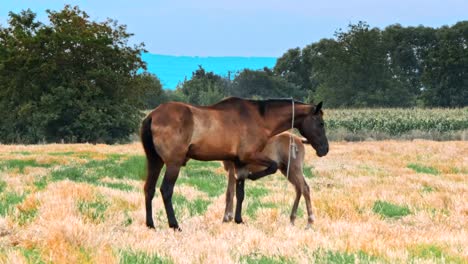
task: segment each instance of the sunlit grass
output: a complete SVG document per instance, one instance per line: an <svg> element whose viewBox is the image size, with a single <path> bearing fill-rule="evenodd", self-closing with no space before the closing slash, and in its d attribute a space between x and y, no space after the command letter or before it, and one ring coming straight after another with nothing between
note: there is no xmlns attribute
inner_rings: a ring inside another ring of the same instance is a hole
<svg viewBox="0 0 468 264"><path fill-rule="evenodd" d="M303 196L299 205L295 226L289 224L290 209L296 192L283 175L269 176L257 181L246 181L243 209L245 224L222 223L227 182L226 173L219 162L191 161L182 169L174 189L173 204L178 221L183 231L179 233L168 228L166 214L159 189L163 176L161 172L153 203L153 213L156 229L146 229L143 188L145 169L145 159L140 143L113 146L80 144L76 145L0 146L0 164L8 164L0 167L0 262L11 263L468 263L466 218L467 206L464 198L468 192L467 164L462 157L468 156L468 142L386 141L355 143L331 143L329 154L323 158L317 158L314 151L308 146L303 172L310 187L315 221L312 230L304 230L307 220Z"/></svg>

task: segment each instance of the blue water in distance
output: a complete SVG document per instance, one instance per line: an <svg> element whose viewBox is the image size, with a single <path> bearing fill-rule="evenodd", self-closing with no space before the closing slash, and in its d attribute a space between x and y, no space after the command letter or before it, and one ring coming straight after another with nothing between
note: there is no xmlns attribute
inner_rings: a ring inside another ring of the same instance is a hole
<svg viewBox="0 0 468 264"><path fill-rule="evenodd" d="M142 58L147 64L148 71L156 75L161 81L164 89L175 89L178 83L182 83L185 78L190 79L193 71L197 70L200 64L206 71L211 71L219 75L226 77L228 76L228 72L231 72L231 79L233 79L236 73L246 68L253 70L262 69L265 67L273 68L276 62L277 58L271 57L200 57L182 56L160 55L148 53L142 54Z"/></svg>

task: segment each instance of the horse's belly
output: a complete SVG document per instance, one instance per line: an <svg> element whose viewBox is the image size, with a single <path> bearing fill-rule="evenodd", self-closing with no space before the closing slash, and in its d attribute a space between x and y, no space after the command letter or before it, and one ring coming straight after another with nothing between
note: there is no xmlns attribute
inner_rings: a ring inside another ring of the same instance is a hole
<svg viewBox="0 0 468 264"><path fill-rule="evenodd" d="M200 160L231 160L235 158L236 154L235 149L228 145L224 144L217 144L200 142L200 143L191 144L188 151L187 156L190 158Z"/></svg>

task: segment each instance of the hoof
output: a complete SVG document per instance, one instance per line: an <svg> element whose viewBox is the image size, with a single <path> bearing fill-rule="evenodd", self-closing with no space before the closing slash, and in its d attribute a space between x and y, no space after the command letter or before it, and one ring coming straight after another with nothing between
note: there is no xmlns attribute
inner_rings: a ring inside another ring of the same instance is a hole
<svg viewBox="0 0 468 264"><path fill-rule="evenodd" d="M147 223L146 226L150 229L155 229L155 227L153 223Z"/></svg>
<svg viewBox="0 0 468 264"><path fill-rule="evenodd" d="M312 230L312 224L310 223L308 223L305 229L306 230Z"/></svg>
<svg viewBox="0 0 468 264"><path fill-rule="evenodd" d="M174 231L175 232L182 232L182 229L181 228L177 226L178 227L171 227Z"/></svg>
<svg viewBox="0 0 468 264"><path fill-rule="evenodd" d="M233 217L230 215L225 215L223 219L223 222L229 222L233 220Z"/></svg>
<svg viewBox="0 0 468 264"><path fill-rule="evenodd" d="M237 224L244 224L243 220L241 219L236 219L235 222Z"/></svg>

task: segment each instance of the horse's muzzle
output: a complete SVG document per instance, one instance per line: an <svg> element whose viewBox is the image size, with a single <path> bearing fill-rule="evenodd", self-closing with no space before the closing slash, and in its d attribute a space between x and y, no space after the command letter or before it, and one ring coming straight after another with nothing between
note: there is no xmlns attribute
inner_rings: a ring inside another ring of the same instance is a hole
<svg viewBox="0 0 468 264"><path fill-rule="evenodd" d="M329 150L328 144L327 146L318 148L316 151L316 153L318 157L322 157L326 155L327 155L327 154Z"/></svg>

